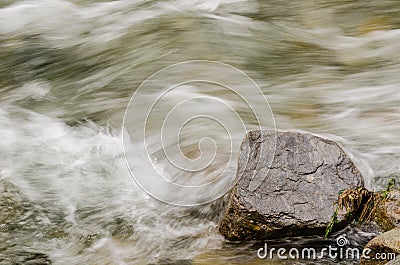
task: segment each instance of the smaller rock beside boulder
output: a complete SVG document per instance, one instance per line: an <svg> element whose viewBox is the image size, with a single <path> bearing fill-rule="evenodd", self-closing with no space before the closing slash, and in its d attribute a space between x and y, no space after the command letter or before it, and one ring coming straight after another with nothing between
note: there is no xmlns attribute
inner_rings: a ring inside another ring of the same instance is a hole
<svg viewBox="0 0 400 265"><path fill-rule="evenodd" d="M363 257L361 261L361 265L381 265L386 264L400 254L400 228L395 228L378 236L373 239L366 245L363 254L368 257Z"/></svg>
<svg viewBox="0 0 400 265"><path fill-rule="evenodd" d="M400 190L394 190L389 192L385 199L379 204L374 212L371 217L370 221L363 224L361 228L366 231L373 232L385 232L397 227L400 227Z"/></svg>
<svg viewBox="0 0 400 265"><path fill-rule="evenodd" d="M400 227L400 190L395 190L391 192L390 192L387 200L384 205L384 209L388 218L393 225L397 227Z"/></svg>

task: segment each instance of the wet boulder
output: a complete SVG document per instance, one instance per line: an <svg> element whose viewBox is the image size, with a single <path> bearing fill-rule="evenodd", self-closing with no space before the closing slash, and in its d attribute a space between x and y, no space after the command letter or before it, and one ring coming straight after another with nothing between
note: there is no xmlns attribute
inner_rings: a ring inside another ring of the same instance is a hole
<svg viewBox="0 0 400 265"><path fill-rule="evenodd" d="M226 212L219 228L220 233L228 240L239 241L273 238L287 236L312 235L323 235L331 221L338 195L343 190L364 186L363 177L351 160L337 143L307 133L289 132L261 131L250 131L241 145L238 168L238 182L232 191ZM345 212L337 215L336 229L344 227L349 221L345 216Z"/></svg>

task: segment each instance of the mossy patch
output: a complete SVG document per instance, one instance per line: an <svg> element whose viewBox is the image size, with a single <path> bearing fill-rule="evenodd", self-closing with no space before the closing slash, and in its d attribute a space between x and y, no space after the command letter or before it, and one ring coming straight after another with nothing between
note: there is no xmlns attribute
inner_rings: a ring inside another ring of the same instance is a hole
<svg viewBox="0 0 400 265"><path fill-rule="evenodd" d="M385 214L384 206L388 199L389 195L393 190L396 184L396 179L393 178L389 180L386 190L379 192L372 192L363 187L362 188L350 189L339 192L338 200L330 223L326 229L325 234L326 239L331 233L338 220L338 215L340 212L344 212L347 219L354 220L356 224L361 225L374 220L382 230L386 231L392 229L394 226L388 219Z"/></svg>

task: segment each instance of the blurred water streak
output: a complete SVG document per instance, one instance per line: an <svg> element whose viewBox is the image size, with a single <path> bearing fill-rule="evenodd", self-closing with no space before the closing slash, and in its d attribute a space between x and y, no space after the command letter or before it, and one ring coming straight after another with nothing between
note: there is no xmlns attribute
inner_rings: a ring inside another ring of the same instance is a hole
<svg viewBox="0 0 400 265"><path fill-rule="evenodd" d="M385 177L400 172L400 89L400 2L396 0L287 1L225 0L108 1L52 0L18 1L6 0L0 2L0 191L0 225L7 228L0 232L0 261L6 263L28 251L46 253L57 264L162 264L182 262L211 249L219 249L225 245L215 229L223 206L221 201L197 209L179 209L154 201L133 184L123 158L120 130L124 110L132 93L148 76L170 64L193 59L213 60L231 64L247 73L259 84L270 103L280 130L294 129L312 132L337 141L351 154L364 175L369 188L379 189L385 185ZM239 259L243 252L230 255Z"/></svg>

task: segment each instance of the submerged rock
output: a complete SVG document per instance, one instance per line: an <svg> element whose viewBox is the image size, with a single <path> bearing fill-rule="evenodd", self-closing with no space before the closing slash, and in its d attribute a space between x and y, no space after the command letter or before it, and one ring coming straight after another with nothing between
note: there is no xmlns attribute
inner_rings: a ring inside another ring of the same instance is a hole
<svg viewBox="0 0 400 265"><path fill-rule="evenodd" d="M226 239L236 241L272 238L288 236L324 234L325 230L331 221L335 203L340 191L364 186L362 175L342 149L334 142L306 133L262 131L251 131L247 135L241 146L238 169L239 180L232 192L227 210L219 228L220 232ZM339 213L336 228L340 228L348 223L344 213ZM254 180L263 180L258 184L254 186ZM272 161L270 158L275 148L275 154Z"/></svg>
<svg viewBox="0 0 400 265"><path fill-rule="evenodd" d="M52 263L48 256L46 254L40 253L30 252L24 251L8 252L7 250L0 254L0 263L1 265L6 264L11 265L51 265Z"/></svg>
<svg viewBox="0 0 400 265"><path fill-rule="evenodd" d="M378 236L373 239L365 246L364 253L365 257L363 257L361 261L361 265L381 265L388 263L388 262L396 259L396 255L400 255L400 228L395 228Z"/></svg>

